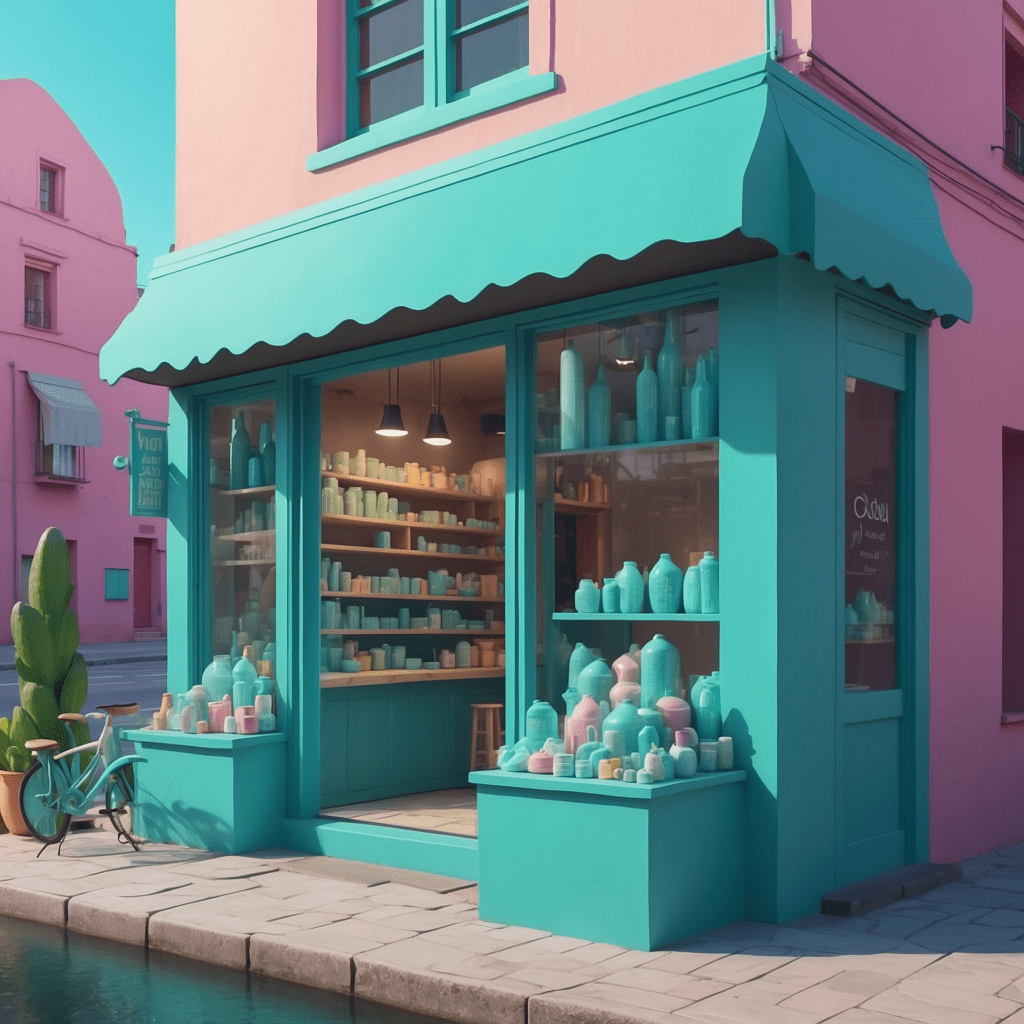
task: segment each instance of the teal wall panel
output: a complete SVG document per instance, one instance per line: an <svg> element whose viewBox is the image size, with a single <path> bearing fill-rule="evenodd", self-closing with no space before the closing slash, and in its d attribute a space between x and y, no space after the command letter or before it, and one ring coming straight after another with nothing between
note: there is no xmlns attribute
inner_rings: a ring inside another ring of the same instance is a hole
<svg viewBox="0 0 1024 1024"><path fill-rule="evenodd" d="M105 568L104 573L105 588L104 595L104 600L129 600L129 569Z"/></svg>
<svg viewBox="0 0 1024 1024"><path fill-rule="evenodd" d="M845 811L844 833L846 845L899 830L902 826L900 801L899 718L847 725L844 731L845 751L844 767Z"/></svg>

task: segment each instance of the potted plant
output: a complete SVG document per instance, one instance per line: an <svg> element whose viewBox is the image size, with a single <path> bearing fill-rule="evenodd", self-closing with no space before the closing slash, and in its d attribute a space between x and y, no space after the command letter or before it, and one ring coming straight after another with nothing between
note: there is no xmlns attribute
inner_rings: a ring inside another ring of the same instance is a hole
<svg viewBox="0 0 1024 1024"><path fill-rule="evenodd" d="M43 738L55 740L64 751L72 744L65 724L58 719L59 713L80 712L87 696L88 678L84 657L77 651L80 633L76 613L68 607L74 588L70 578L70 559L67 544L60 530L50 527L40 536L29 573L28 602L17 602L11 612L11 628L16 650L15 660L21 704L14 708L11 719L0 719L0 813L9 831L17 835L29 835L19 810L18 793L21 779L32 760L24 744L29 740ZM70 723L75 745L90 742L88 727L83 723Z"/></svg>

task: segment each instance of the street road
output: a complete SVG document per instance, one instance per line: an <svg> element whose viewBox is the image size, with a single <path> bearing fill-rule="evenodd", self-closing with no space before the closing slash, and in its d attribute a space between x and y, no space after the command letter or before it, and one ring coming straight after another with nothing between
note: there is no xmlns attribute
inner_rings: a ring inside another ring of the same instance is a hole
<svg viewBox="0 0 1024 1024"><path fill-rule="evenodd" d="M166 689L166 661L145 661L120 664L90 666L88 670L89 688L84 711L93 711L98 704L138 702L142 712L141 716L143 725L159 706L162 694ZM19 702L16 671L0 671L0 717L10 717L13 709ZM98 734L99 723L90 723L97 727L93 731L94 736Z"/></svg>

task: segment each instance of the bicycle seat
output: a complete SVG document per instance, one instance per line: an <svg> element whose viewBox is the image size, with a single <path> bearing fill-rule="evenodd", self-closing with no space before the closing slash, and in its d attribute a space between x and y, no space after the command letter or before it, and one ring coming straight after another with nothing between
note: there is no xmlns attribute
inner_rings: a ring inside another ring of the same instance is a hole
<svg viewBox="0 0 1024 1024"><path fill-rule="evenodd" d="M67 722L77 722L85 724L88 724L88 720L84 715L77 713L62 713L57 716L59 720Z"/></svg>
<svg viewBox="0 0 1024 1024"><path fill-rule="evenodd" d="M42 751L59 749L57 742L49 739L35 739L26 741L24 745L27 750L32 751Z"/></svg>
<svg viewBox="0 0 1024 1024"><path fill-rule="evenodd" d="M136 701L135 703L103 705L98 705L96 709L107 712L112 717L126 716L136 714L141 707Z"/></svg>

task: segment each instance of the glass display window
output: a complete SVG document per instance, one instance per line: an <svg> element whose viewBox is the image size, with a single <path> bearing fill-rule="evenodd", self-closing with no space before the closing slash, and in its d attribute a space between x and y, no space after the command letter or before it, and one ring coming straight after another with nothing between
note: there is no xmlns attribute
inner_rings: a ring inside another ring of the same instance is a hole
<svg viewBox="0 0 1024 1024"><path fill-rule="evenodd" d="M668 675L655 684L654 657L643 690L628 699L651 706L662 696L687 698L693 681L718 669L720 597L718 591L718 311L715 302L660 310L543 333L538 337L536 420L537 575L538 649L537 695L565 716L592 687L579 682L574 657L600 657L612 671L594 696L608 701L607 682L618 683L634 673L621 659L642 652L650 644L667 653Z"/></svg>

